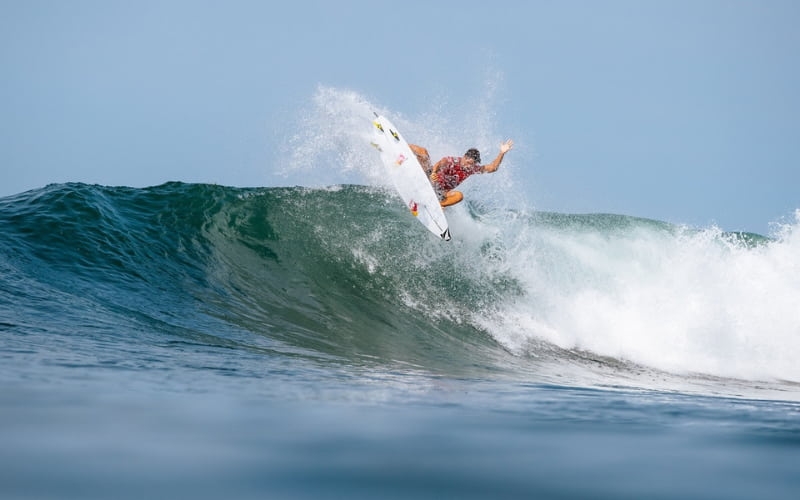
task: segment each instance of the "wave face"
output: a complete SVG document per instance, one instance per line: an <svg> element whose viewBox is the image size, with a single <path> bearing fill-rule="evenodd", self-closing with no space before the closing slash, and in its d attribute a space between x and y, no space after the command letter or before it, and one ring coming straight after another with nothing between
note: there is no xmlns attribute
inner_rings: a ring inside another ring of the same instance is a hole
<svg viewBox="0 0 800 500"><path fill-rule="evenodd" d="M290 188L251 189L171 183L144 189L77 184L53 185L0 200L0 308L2 329L28 336L84 336L100 342L123 341L127 344L189 341L232 348L236 352L259 353L352 366L379 364L450 374L496 373L532 379L651 386L654 379L705 380L715 377L794 384L800 381L800 235L797 222L785 226L773 237L679 227L655 221L615 215L571 215L490 208L470 201L448 210L454 241L446 243L428 235L391 192L379 188L350 185L322 189Z"/></svg>

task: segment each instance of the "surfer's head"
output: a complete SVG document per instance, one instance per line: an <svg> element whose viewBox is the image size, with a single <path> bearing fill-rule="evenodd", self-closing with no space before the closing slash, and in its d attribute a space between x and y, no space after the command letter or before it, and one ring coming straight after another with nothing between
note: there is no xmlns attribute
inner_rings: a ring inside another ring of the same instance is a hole
<svg viewBox="0 0 800 500"><path fill-rule="evenodd" d="M476 164L480 164L481 163L481 159L479 150L475 148L469 148L464 155L465 159L466 158L472 159Z"/></svg>

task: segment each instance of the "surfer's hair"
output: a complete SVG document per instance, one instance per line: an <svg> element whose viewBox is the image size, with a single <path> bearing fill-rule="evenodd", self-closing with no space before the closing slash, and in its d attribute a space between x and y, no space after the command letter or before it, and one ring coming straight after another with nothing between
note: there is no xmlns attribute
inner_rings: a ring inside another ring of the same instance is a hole
<svg viewBox="0 0 800 500"><path fill-rule="evenodd" d="M473 159L476 163L480 164L481 163L481 159L479 150L475 148L471 148L466 151L464 157Z"/></svg>

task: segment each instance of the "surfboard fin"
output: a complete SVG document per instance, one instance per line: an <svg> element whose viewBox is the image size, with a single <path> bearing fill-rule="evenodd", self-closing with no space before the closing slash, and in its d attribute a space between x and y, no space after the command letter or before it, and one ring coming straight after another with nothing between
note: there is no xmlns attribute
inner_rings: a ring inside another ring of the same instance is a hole
<svg viewBox="0 0 800 500"><path fill-rule="evenodd" d="M385 132L384 131L383 127L381 123L377 121L374 121L373 123L377 129L378 128L381 132Z"/></svg>
<svg viewBox="0 0 800 500"><path fill-rule="evenodd" d="M440 235L442 239L446 241L450 241L451 239L449 228L448 228Z"/></svg>

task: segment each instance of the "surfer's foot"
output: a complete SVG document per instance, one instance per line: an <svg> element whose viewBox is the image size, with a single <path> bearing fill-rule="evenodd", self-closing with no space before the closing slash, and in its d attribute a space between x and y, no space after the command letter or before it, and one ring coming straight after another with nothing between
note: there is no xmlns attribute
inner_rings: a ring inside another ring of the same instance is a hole
<svg viewBox="0 0 800 500"><path fill-rule="evenodd" d="M444 198L440 200L440 205L443 207L454 205L462 201L463 199L463 194L458 191L450 191L444 194Z"/></svg>

